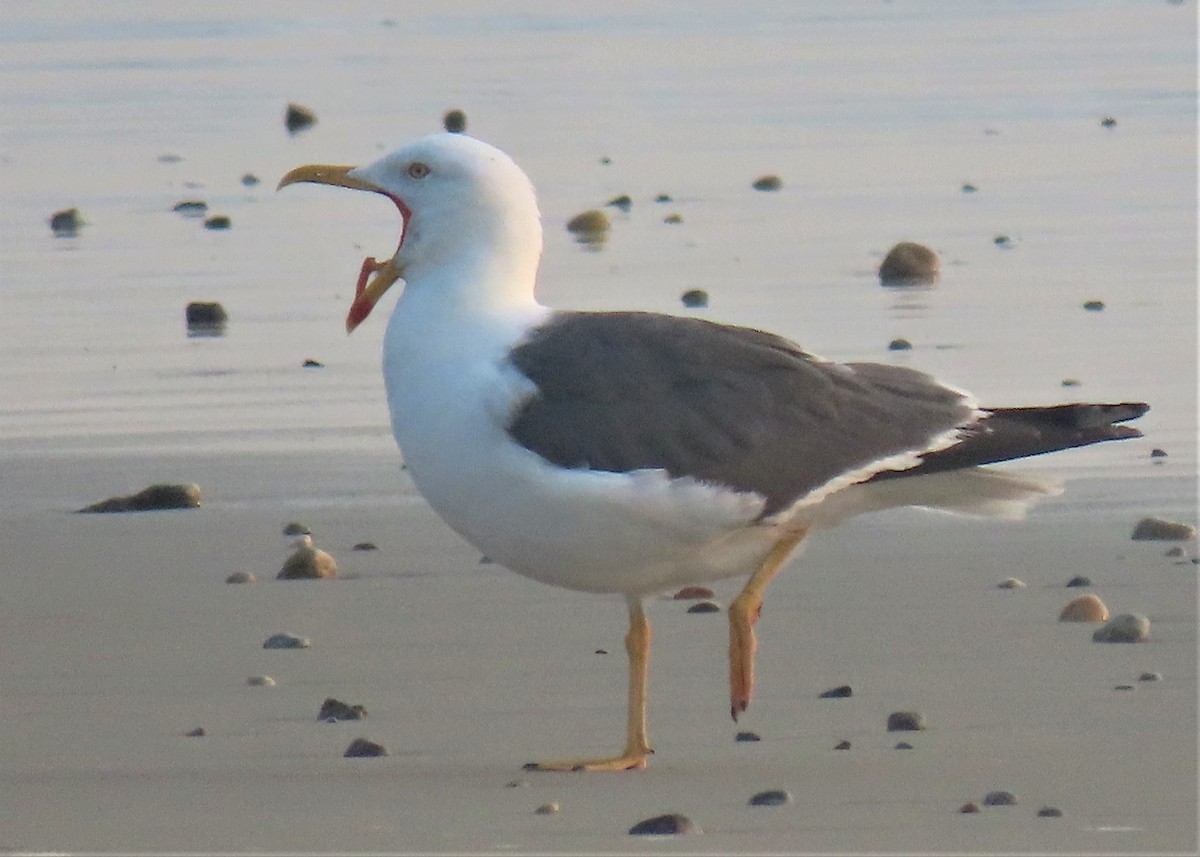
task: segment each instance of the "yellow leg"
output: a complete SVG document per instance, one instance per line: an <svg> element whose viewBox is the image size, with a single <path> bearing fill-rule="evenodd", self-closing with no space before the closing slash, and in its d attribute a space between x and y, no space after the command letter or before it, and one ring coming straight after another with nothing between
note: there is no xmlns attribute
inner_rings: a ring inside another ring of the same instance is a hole
<svg viewBox="0 0 1200 857"><path fill-rule="evenodd" d="M730 635L730 683L731 715L734 721L748 708L754 683L754 662L757 644L753 629L761 613L763 591L807 533L806 529L786 536L775 544L729 607Z"/></svg>
<svg viewBox="0 0 1200 857"><path fill-rule="evenodd" d="M627 741L624 751L616 757L525 764L526 770L565 771L620 771L646 768L648 755L653 752L648 743L646 735L646 708L648 665L651 637L651 631L640 597L629 596L630 629L624 639L629 661L628 711L627 720Z"/></svg>

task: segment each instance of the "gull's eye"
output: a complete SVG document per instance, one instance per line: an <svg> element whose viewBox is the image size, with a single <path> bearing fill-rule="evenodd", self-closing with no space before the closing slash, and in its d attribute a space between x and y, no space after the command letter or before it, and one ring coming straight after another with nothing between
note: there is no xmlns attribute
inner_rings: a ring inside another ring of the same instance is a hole
<svg viewBox="0 0 1200 857"><path fill-rule="evenodd" d="M407 171L408 175L414 179L423 179L431 172L430 167L424 163L420 162L413 162L408 166Z"/></svg>

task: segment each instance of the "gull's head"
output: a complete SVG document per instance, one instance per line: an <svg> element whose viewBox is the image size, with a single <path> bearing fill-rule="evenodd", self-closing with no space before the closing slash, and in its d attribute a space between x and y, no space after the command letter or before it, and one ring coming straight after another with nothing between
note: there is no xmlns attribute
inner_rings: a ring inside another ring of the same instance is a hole
<svg viewBox="0 0 1200 857"><path fill-rule="evenodd" d="M414 280L440 270L460 270L484 281L528 286L530 292L542 246L540 219L533 187L526 175L507 154L492 146L463 134L439 133L420 138L364 167L311 165L294 168L283 177L277 187L303 182L331 185L383 194L395 203L403 219L398 248L392 257L380 263L369 257L362 265L354 301L347 317L348 332L364 320L388 288L399 279Z"/></svg>

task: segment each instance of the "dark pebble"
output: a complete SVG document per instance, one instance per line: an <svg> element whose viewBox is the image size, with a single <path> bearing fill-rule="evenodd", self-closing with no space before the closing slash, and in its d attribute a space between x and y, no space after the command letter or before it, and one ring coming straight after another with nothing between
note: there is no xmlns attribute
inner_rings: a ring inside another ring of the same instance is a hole
<svg viewBox="0 0 1200 857"><path fill-rule="evenodd" d="M311 109L295 103L288 103L284 119L285 126L290 134L294 134L307 128L314 124L317 120L316 114Z"/></svg>
<svg viewBox="0 0 1200 857"><path fill-rule="evenodd" d="M185 733L185 737L205 737L207 734L206 730L202 727L197 727Z"/></svg>
<svg viewBox="0 0 1200 857"><path fill-rule="evenodd" d="M186 200L178 203L173 206L172 211L183 215L186 217L199 217L207 213L208 207L207 202L196 200Z"/></svg>
<svg viewBox="0 0 1200 857"><path fill-rule="evenodd" d="M1066 587L1074 588L1081 587L1089 587L1093 585L1091 579L1085 576L1078 575L1073 577L1066 583Z"/></svg>
<svg viewBox="0 0 1200 857"><path fill-rule="evenodd" d="M159 484L151 486L133 495L113 497L80 509L79 513L108 513L193 508L200 508L202 501L202 492L200 486L193 484Z"/></svg>
<svg viewBox="0 0 1200 857"><path fill-rule="evenodd" d="M1098 300L1088 300L1083 304L1083 308L1088 311L1102 311L1105 307L1104 301Z"/></svg>
<svg viewBox="0 0 1200 857"><path fill-rule="evenodd" d="M1059 809L1055 807L1043 807L1038 810L1036 816L1042 818L1059 818L1063 817L1063 812Z"/></svg>
<svg viewBox="0 0 1200 857"><path fill-rule="evenodd" d="M1017 804L1017 798L1013 793L1003 790L995 790L988 793L985 797L983 803L986 806L1012 806Z"/></svg>
<svg viewBox="0 0 1200 857"><path fill-rule="evenodd" d="M1155 448L1151 450L1150 455L1151 458L1164 458L1168 456L1168 453L1164 450L1160 448Z"/></svg>
<svg viewBox="0 0 1200 857"><path fill-rule="evenodd" d="M372 542L367 541L356 543L351 550L364 552L375 551L379 550L378 546Z"/></svg>
<svg viewBox="0 0 1200 857"><path fill-rule="evenodd" d="M1117 121L1115 117L1109 116L1105 116L1100 122L1101 126L1107 128L1111 128L1117 126Z"/></svg>
<svg viewBox="0 0 1200 857"><path fill-rule="evenodd" d="M758 178L751 185L753 189L760 191L779 191L782 187L782 180L776 175L765 175Z"/></svg>
<svg viewBox="0 0 1200 857"><path fill-rule="evenodd" d="M1130 691L1134 689L1132 685L1122 684L1114 687L1114 690L1121 691Z"/></svg>
<svg viewBox="0 0 1200 857"><path fill-rule="evenodd" d="M322 721L333 721L358 720L367 716L366 708L359 704L351 705L334 698L327 698L322 704L317 718Z"/></svg>
<svg viewBox="0 0 1200 857"><path fill-rule="evenodd" d="M599 160L600 165L608 166L612 164L612 159L607 156L602 156Z"/></svg>
<svg viewBox="0 0 1200 857"><path fill-rule="evenodd" d="M467 118L464 111L460 109L452 109L443 114L443 126L446 131L453 133L464 133L467 126Z"/></svg>
<svg viewBox="0 0 1200 857"><path fill-rule="evenodd" d="M690 308L698 308L707 307L709 303L709 297L707 291L700 289L692 289L684 292L681 296L681 301L684 306Z"/></svg>
<svg viewBox="0 0 1200 857"><path fill-rule="evenodd" d="M918 712L908 711L898 711L890 714L887 719L887 731L922 731L927 729L927 723L923 715Z"/></svg>
<svg viewBox="0 0 1200 857"><path fill-rule="evenodd" d="M1139 675L1138 680L1144 682L1157 682L1162 680L1162 675L1157 672L1144 672Z"/></svg>
<svg viewBox="0 0 1200 857"><path fill-rule="evenodd" d="M750 731L739 731L735 736L735 742L759 742L762 740L760 735L758 733Z"/></svg>
<svg viewBox="0 0 1200 857"><path fill-rule="evenodd" d="M357 757L369 757L388 756L388 751L384 746L368 739L362 738L356 738L348 747L343 755L348 758Z"/></svg>
<svg viewBox="0 0 1200 857"><path fill-rule="evenodd" d="M918 243L905 241L897 244L890 249L880 266L878 274L882 286L908 286L933 285L938 282L940 275L940 264L937 254L931 249Z"/></svg>
<svg viewBox="0 0 1200 857"><path fill-rule="evenodd" d="M604 649L596 649L593 654L602 655L607 655L608 651Z"/></svg>
<svg viewBox="0 0 1200 857"><path fill-rule="evenodd" d="M842 740L835 746L834 750L847 750L851 749L851 742L847 740Z"/></svg>
<svg viewBox="0 0 1200 857"><path fill-rule="evenodd" d="M679 224L683 222L682 214L676 213L672 213L663 218L663 222L666 224Z"/></svg>
<svg viewBox="0 0 1200 857"><path fill-rule="evenodd" d="M672 813L646 819L637 823L629 829L629 835L672 835L696 833L701 831L686 816L676 813Z"/></svg>
<svg viewBox="0 0 1200 857"><path fill-rule="evenodd" d="M819 694L819 698L825 699L848 698L852 696L852 688L848 685L843 685L825 691Z"/></svg>
<svg viewBox="0 0 1200 857"><path fill-rule="evenodd" d="M706 586L694 585L689 585L682 588L675 593L673 597L674 600L692 600L713 598L715 594L713 590Z"/></svg>
<svg viewBox="0 0 1200 857"><path fill-rule="evenodd" d="M1094 632L1092 641L1108 643L1139 643L1147 641L1151 625L1147 617L1134 614L1121 614L1111 619L1106 625Z"/></svg>
<svg viewBox="0 0 1200 857"><path fill-rule="evenodd" d="M1062 387L1076 387L1081 386L1082 382L1080 380L1073 378L1065 378L1060 382Z"/></svg>
<svg viewBox="0 0 1200 857"><path fill-rule="evenodd" d="M1164 557L1173 558L1178 558L1184 555L1183 549L1179 546L1175 546L1164 552Z"/></svg>
<svg viewBox="0 0 1200 857"><path fill-rule="evenodd" d="M993 242L997 247L1008 248L1012 246L1012 241L1008 235L998 235L994 237Z"/></svg>
<svg viewBox="0 0 1200 857"><path fill-rule="evenodd" d="M913 346L911 342L903 338L896 338L889 342L887 348L891 351L902 351L911 350Z"/></svg>
<svg viewBox="0 0 1200 857"><path fill-rule="evenodd" d="M229 584L252 584L256 582L256 577L252 573L244 571L239 571L230 574L225 578L225 582Z"/></svg>
<svg viewBox="0 0 1200 857"><path fill-rule="evenodd" d="M317 360L309 358L311 359L306 359L302 365L302 368L324 368L324 364Z"/></svg>
<svg viewBox="0 0 1200 857"><path fill-rule="evenodd" d="M265 640L262 647L265 649L296 649L309 648L311 645L311 641L305 637L290 633L279 633L271 636Z"/></svg>
<svg viewBox="0 0 1200 857"><path fill-rule="evenodd" d="M609 200L605 205L617 208L624 212L630 212L632 205L632 200L628 194L623 194Z"/></svg>
<svg viewBox="0 0 1200 857"><path fill-rule="evenodd" d="M212 230L226 230L231 228L231 218L225 215L215 215L204 220L204 228Z"/></svg>
<svg viewBox="0 0 1200 857"><path fill-rule="evenodd" d="M898 750L908 750L913 749L913 745L907 742L902 742L897 743L894 748Z"/></svg>
<svg viewBox="0 0 1200 857"><path fill-rule="evenodd" d="M776 806L788 804L792 802L792 797L788 791L780 789L773 789L757 793L750 798L748 803L752 806Z"/></svg>
<svg viewBox="0 0 1200 857"><path fill-rule="evenodd" d="M719 613L721 610L720 606L711 601L701 601L690 606L686 612L692 614L700 614Z"/></svg>
<svg viewBox="0 0 1200 857"><path fill-rule="evenodd" d="M567 231L575 236L576 242L596 249L607 240L611 225L607 215L599 209L592 209L580 213L574 216L566 224Z"/></svg>
<svg viewBox="0 0 1200 857"><path fill-rule="evenodd" d="M978 813L982 811L978 804L972 801L969 801L961 806L958 811L960 813L967 814Z"/></svg>
<svg viewBox="0 0 1200 857"><path fill-rule="evenodd" d="M656 196L654 200L657 203L668 203L673 201L673 199L670 195L665 193L661 193Z"/></svg>
<svg viewBox="0 0 1200 857"><path fill-rule="evenodd" d="M1135 527L1131 536L1131 540L1149 540L1184 541L1196 538L1196 529L1191 525L1169 521L1161 518L1147 517L1139 521Z"/></svg>
<svg viewBox="0 0 1200 857"><path fill-rule="evenodd" d="M72 208L54 212L49 221L50 228L55 235L61 237L71 237L77 234L78 230L84 222L77 208Z"/></svg>
<svg viewBox="0 0 1200 857"><path fill-rule="evenodd" d="M495 560L485 555L480 557L478 564L483 565L488 565L495 564Z"/></svg>
<svg viewBox="0 0 1200 857"><path fill-rule="evenodd" d="M228 320L228 314L222 305L218 302L205 302L195 301L187 304L185 311L185 320L188 331L192 334L206 333L215 334L222 332Z"/></svg>
<svg viewBox="0 0 1200 857"><path fill-rule="evenodd" d="M260 183L260 179L253 173L245 173L240 180L242 185L248 187L256 186Z"/></svg>
<svg viewBox="0 0 1200 857"><path fill-rule="evenodd" d="M977 192L977 188L975 185L968 183L964 183L961 188L962 193L973 193Z"/></svg>

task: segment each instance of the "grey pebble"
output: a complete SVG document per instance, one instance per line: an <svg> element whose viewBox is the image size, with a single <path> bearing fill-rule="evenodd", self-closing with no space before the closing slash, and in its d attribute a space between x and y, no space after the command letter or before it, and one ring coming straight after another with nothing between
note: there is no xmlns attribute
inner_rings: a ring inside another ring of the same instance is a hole
<svg viewBox="0 0 1200 857"><path fill-rule="evenodd" d="M1041 807L1037 812L1037 817L1042 818L1059 818L1063 817L1063 812L1056 807L1048 807Z"/></svg>
<svg viewBox="0 0 1200 857"><path fill-rule="evenodd" d="M780 789L772 789L759 792L753 795L749 800L749 805L754 806L775 806L788 804L792 802L792 797L788 791Z"/></svg>
<svg viewBox="0 0 1200 857"><path fill-rule="evenodd" d="M1089 587L1093 585L1091 579L1086 576L1080 575L1076 575L1069 580L1066 584L1066 587L1072 588L1081 587Z"/></svg>
<svg viewBox="0 0 1200 857"><path fill-rule="evenodd" d="M1005 790L995 790L989 792L985 797L983 803L986 806L1012 806L1017 804L1017 798L1013 793Z"/></svg>
<svg viewBox="0 0 1200 857"><path fill-rule="evenodd" d="M1138 680L1144 682L1157 682L1162 680L1162 675L1157 672L1144 672L1139 675Z"/></svg>
<svg viewBox="0 0 1200 857"><path fill-rule="evenodd" d="M824 699L829 699L848 698L852 696L852 688L848 685L843 685L825 691L819 694L819 698Z"/></svg>
<svg viewBox="0 0 1200 857"><path fill-rule="evenodd" d="M1110 643L1134 643L1145 642L1148 638L1150 630L1150 620L1144 616L1132 614L1120 614L1112 619L1102 627L1094 632L1092 641Z"/></svg>
<svg viewBox="0 0 1200 857"><path fill-rule="evenodd" d="M700 828L684 815L676 813L671 813L649 818L639 822L629 829L629 835L672 835L696 833L701 833Z"/></svg>
<svg viewBox="0 0 1200 857"><path fill-rule="evenodd" d="M263 649L294 649L309 648L311 645L311 639L290 633L278 633L269 637L263 644Z"/></svg>
<svg viewBox="0 0 1200 857"><path fill-rule="evenodd" d="M388 756L388 751L384 746L368 739L364 738L358 738L351 742L343 755L347 758L358 757L371 757Z"/></svg>
<svg viewBox="0 0 1200 857"><path fill-rule="evenodd" d="M721 610L720 606L711 601L700 601L688 607L686 612L690 614L700 614L719 613Z"/></svg>
<svg viewBox="0 0 1200 857"><path fill-rule="evenodd" d="M1197 534L1195 526L1153 517L1147 517L1140 520L1135 527L1131 536L1132 540L1186 541L1195 539Z"/></svg>
<svg viewBox="0 0 1200 857"><path fill-rule="evenodd" d="M889 714L887 720L887 732L902 731L922 731L927 729L927 723L923 715L914 711L899 711Z"/></svg>
<svg viewBox="0 0 1200 857"><path fill-rule="evenodd" d="M913 749L913 745L907 742L901 741L896 744L894 749L901 750L906 750Z"/></svg>
<svg viewBox="0 0 1200 857"><path fill-rule="evenodd" d="M758 742L762 740L761 737L758 733L750 731L739 731L735 736L735 742Z"/></svg>
<svg viewBox="0 0 1200 857"><path fill-rule="evenodd" d="M833 748L836 750L847 750L851 749L851 742L848 740L842 740Z"/></svg>

